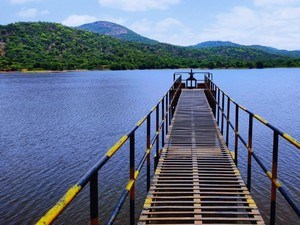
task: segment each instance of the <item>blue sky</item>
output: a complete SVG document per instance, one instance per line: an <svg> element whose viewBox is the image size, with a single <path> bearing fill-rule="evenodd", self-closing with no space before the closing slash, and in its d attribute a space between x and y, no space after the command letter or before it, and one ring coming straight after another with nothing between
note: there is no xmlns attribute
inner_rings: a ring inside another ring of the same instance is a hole
<svg viewBox="0 0 300 225"><path fill-rule="evenodd" d="M69 26L77 26L86 23L102 20L118 23L125 26L142 35L159 41L183 46L195 44L205 41L219 40L226 41L230 41L245 45L257 44L275 47L281 49L296 50L300 50L300 0L1 0L0 17L0 24L4 25L10 23L21 21L46 21L62 23Z"/></svg>

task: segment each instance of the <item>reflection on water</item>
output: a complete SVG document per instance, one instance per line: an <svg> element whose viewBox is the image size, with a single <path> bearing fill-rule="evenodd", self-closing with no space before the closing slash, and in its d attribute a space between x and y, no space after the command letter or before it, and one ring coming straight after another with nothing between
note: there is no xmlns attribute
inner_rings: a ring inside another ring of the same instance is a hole
<svg viewBox="0 0 300 225"><path fill-rule="evenodd" d="M154 71L78 72L45 74L0 74L0 158L0 213L1 211L0 224L32 224L65 193L68 187L77 182L82 175L105 153L107 149L125 133L159 100L171 84L173 71L169 70ZM243 104L252 111L257 112L269 121L299 140L300 119L299 115L300 95L296 85L300 83L300 69L271 69L269 70L218 70L212 71L217 84L238 102ZM115 204L128 178L128 147L126 144L102 170L99 176L100 202L100 218L104 221ZM280 140L280 158L279 167L281 179L299 205L300 170L298 150L293 150L290 145ZM58 221L57 224L64 223L87 224L89 216L88 188L77 198ZM264 218L268 216L270 182L267 182L261 170L253 169L253 191L255 199L263 211ZM268 166L270 146L272 134L258 123L254 128L254 149ZM279 203L277 224L295 224L297 220L286 205ZM144 201L145 191L145 180L142 175L137 184L137 208ZM120 224L126 224L126 216L129 210L125 206L118 219ZM137 140L137 156L141 156L144 150L144 142ZM240 162L242 173L245 174L245 167L241 164L247 155L240 153ZM137 137L143 133L142 128ZM241 153L246 150L241 148Z"/></svg>

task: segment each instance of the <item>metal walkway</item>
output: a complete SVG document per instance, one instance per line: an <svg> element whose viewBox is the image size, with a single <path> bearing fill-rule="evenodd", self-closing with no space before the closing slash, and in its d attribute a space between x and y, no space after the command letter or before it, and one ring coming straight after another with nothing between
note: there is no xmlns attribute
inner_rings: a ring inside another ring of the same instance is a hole
<svg viewBox="0 0 300 225"><path fill-rule="evenodd" d="M198 89L187 90L183 89L179 99L177 108L174 115L169 134L167 138L165 147L162 152L158 165L139 220L139 225L148 224L258 224L264 224L261 216L235 165L218 129L207 101L204 90Z"/></svg>

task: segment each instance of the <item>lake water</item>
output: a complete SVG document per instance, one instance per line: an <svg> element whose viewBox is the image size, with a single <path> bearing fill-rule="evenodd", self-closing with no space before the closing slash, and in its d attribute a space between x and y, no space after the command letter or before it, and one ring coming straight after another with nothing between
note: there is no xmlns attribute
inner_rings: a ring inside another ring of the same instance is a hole
<svg viewBox="0 0 300 225"><path fill-rule="evenodd" d="M33 224L60 198L71 185L75 184L84 173L124 134L143 116L152 108L167 90L172 82L172 75L176 70L158 70L140 71L95 71L81 72L28 74L18 73L0 74L0 203L0 224ZM300 89L300 69L266 69L262 70L212 70L215 82L235 100L266 119L271 123L299 140L300 136ZM128 146L125 145L103 169L99 176L100 200L100 221L105 221L109 213L116 203L128 178ZM300 204L300 152L280 139L280 149L279 174L282 182L298 205ZM89 211L88 188L86 188L55 223L60 224L89 224ZM268 218L270 182L266 181L261 170L253 169L253 191L254 197L264 217ZM254 149L269 167L270 149L273 133L258 124L254 124ZM277 224L300 224L299 219L280 198L278 193L279 200ZM137 191L137 207L143 203L145 194L145 180L143 176L138 180ZM126 224L128 211L127 203L118 218L118 224ZM144 150L144 141L137 140L137 156L141 156ZM245 167L242 163L246 154L240 153L241 172L245 174ZM241 147L240 152L246 152Z"/></svg>

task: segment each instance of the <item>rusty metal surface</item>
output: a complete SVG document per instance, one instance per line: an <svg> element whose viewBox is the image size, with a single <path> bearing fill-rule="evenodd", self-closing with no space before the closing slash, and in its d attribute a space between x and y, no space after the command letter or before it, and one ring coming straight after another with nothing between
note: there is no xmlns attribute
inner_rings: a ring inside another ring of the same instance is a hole
<svg viewBox="0 0 300 225"><path fill-rule="evenodd" d="M182 90L182 91L169 132L167 136L165 148L163 150L142 211L138 224L225 224L264 224L264 223L255 203L252 198L235 165L225 144L222 136L217 128L203 90L196 89Z"/></svg>

